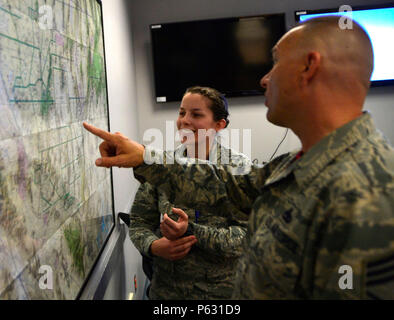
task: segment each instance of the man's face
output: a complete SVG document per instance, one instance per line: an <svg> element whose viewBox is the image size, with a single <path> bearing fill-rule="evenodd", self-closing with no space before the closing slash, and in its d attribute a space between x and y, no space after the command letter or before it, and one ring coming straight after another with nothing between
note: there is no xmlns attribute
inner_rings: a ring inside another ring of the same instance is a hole
<svg viewBox="0 0 394 320"><path fill-rule="evenodd" d="M274 64L272 68L260 81L260 85L266 89L265 96L265 104L268 108L267 115L267 119L272 123L281 126L288 127L294 119L294 115L296 111L296 106L301 102L297 95L299 89L297 84L298 72L300 70L299 55L294 53L299 31L293 29L284 35L277 43L272 50Z"/></svg>

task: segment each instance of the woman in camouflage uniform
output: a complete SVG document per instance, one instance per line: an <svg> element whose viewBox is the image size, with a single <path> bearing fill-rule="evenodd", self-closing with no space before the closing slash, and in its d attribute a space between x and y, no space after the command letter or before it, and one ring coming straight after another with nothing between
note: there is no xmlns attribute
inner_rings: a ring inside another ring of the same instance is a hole
<svg viewBox="0 0 394 320"><path fill-rule="evenodd" d="M130 237L136 247L143 255L145 263L149 259L153 259L153 275L148 296L152 299L227 299L231 297L236 264L241 252L241 244L244 238L248 219L247 215L225 200L219 205L213 208L187 208L180 206L181 200L167 197L162 189L154 187L148 183L144 183L139 187L131 212ZM193 154L198 155L197 149L203 145L207 147L207 160L236 166L240 163L250 162L246 156L225 147L218 143L217 135L213 144L204 144L203 139L198 140L198 129L212 129L217 132L226 127L229 123L226 99L215 89L204 87L192 87L187 90L182 100L177 121L178 130L183 138L181 148L186 148ZM170 240L161 235L160 226L161 216L165 214L177 221L178 216L172 212L173 207L182 209L187 215L188 223L188 232L176 240Z"/></svg>

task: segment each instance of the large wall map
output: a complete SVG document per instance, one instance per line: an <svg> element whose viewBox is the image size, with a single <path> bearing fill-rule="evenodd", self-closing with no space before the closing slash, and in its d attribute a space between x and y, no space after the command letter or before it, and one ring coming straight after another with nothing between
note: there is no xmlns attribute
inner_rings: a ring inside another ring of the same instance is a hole
<svg viewBox="0 0 394 320"><path fill-rule="evenodd" d="M0 0L0 299L73 299L77 297L114 223L110 173L105 169L95 167L94 161L98 156L97 152L98 138L84 131L82 125L85 120L99 127L108 129L108 114L101 13L101 6L96 0ZM44 287L39 283L45 275ZM49 282L52 269L52 287Z"/></svg>

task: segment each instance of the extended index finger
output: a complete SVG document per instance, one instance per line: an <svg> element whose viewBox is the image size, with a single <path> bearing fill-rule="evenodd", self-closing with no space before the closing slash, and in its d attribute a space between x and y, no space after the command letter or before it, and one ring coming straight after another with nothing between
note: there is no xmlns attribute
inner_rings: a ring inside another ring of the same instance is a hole
<svg viewBox="0 0 394 320"><path fill-rule="evenodd" d="M85 122L83 122L83 125L86 130L99 137L107 141L112 141L113 139L113 137L111 133L109 132L96 127Z"/></svg>

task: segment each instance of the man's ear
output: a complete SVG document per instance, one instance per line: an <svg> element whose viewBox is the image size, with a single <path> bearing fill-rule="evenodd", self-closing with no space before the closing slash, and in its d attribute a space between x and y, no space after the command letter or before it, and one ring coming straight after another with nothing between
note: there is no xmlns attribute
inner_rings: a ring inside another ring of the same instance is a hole
<svg viewBox="0 0 394 320"><path fill-rule="evenodd" d="M321 54L316 51L312 51L307 54L306 59L304 63L304 70L302 71L302 75L301 75L303 83L306 84L310 82L316 75L318 71L321 64Z"/></svg>

